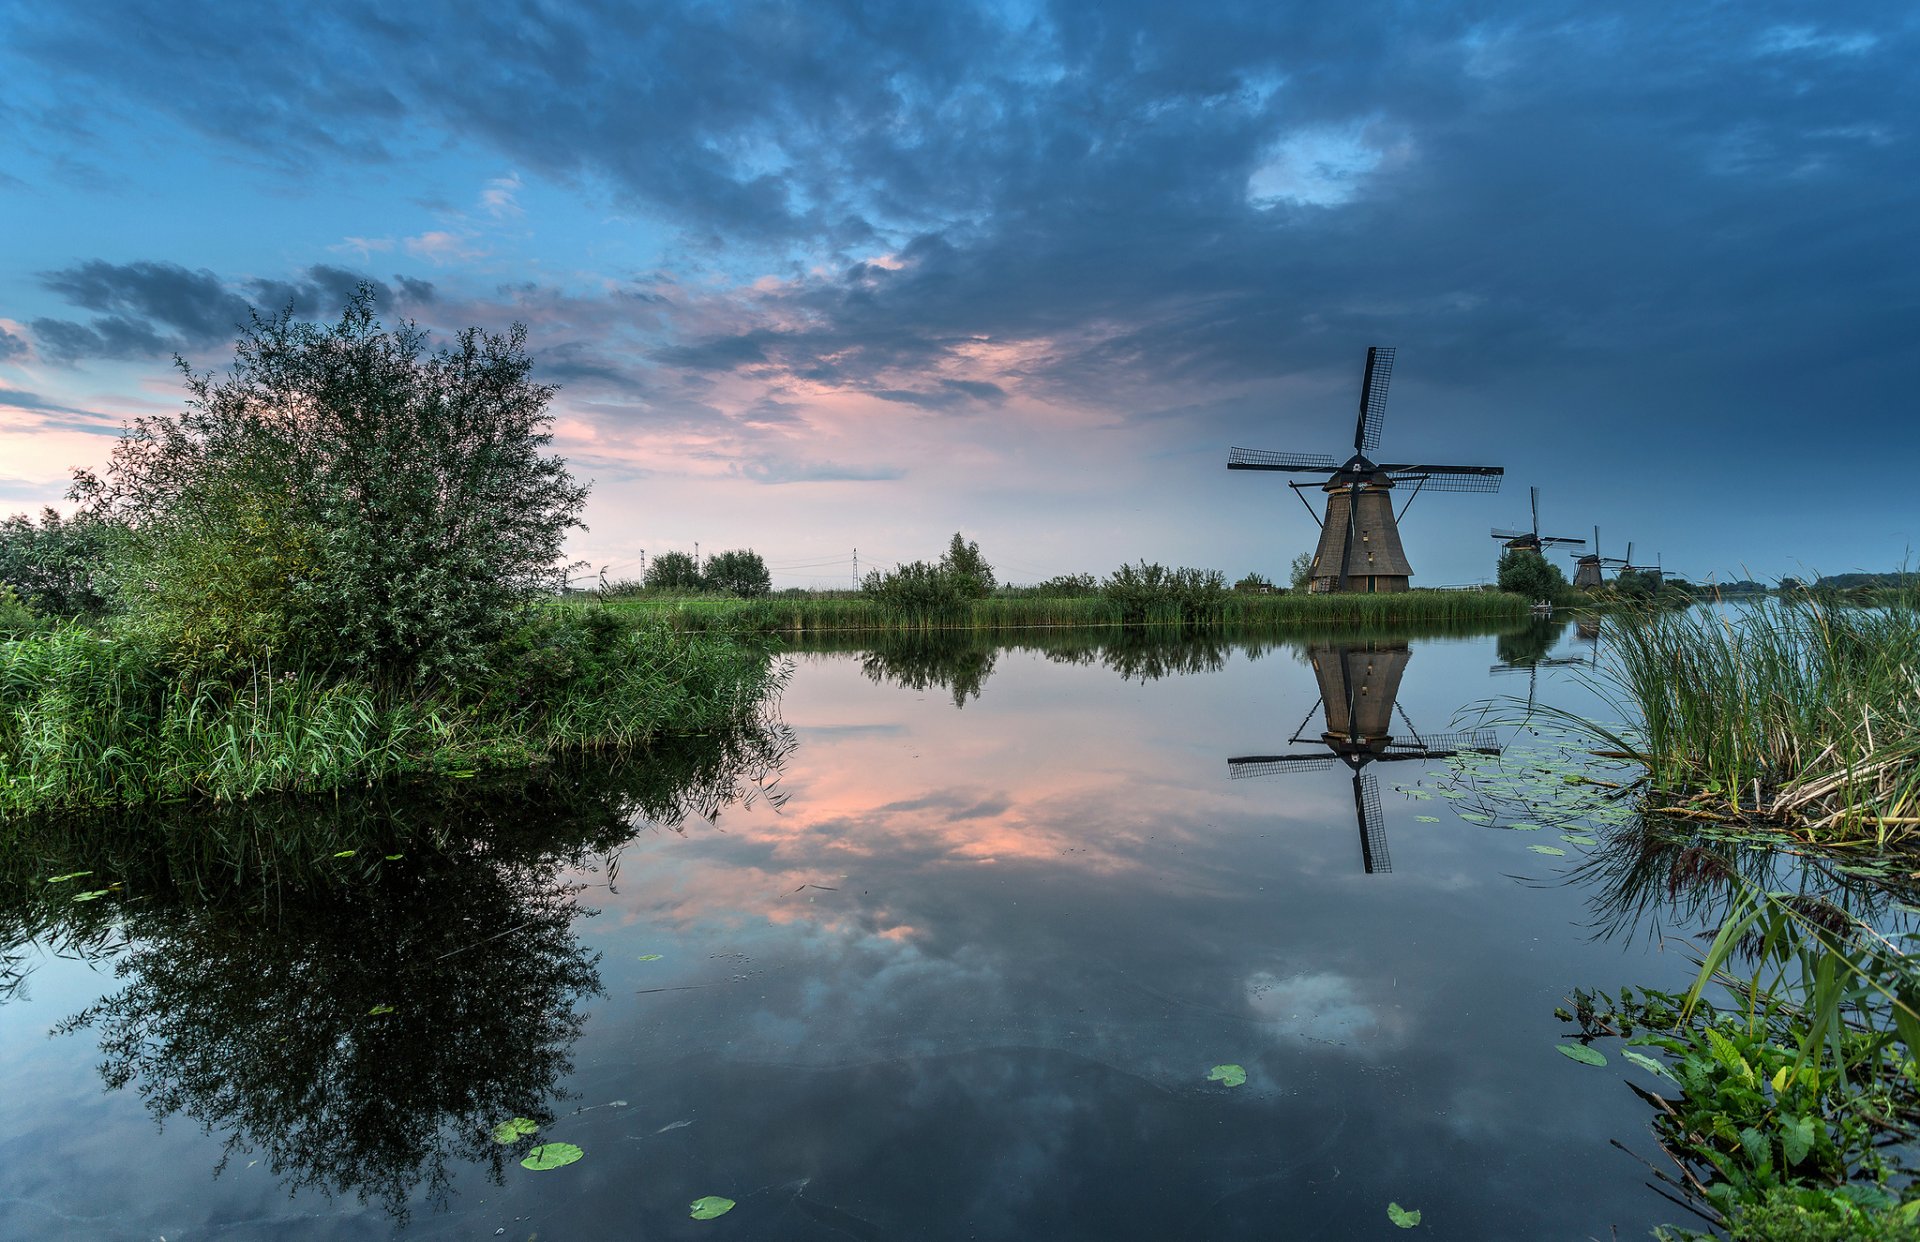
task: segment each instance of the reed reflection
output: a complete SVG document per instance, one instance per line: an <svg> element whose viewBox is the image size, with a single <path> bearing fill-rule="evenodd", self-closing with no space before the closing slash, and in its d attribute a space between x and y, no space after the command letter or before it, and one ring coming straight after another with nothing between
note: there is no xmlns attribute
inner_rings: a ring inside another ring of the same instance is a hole
<svg viewBox="0 0 1920 1242"><path fill-rule="evenodd" d="M223 1139L226 1156L254 1152L287 1186L378 1203L401 1218L420 1201L444 1205L460 1169L476 1166L496 1181L519 1151L493 1142L490 1128L507 1117L554 1118L588 1001L601 992L596 960L574 933L584 875L614 876L618 848L642 821L673 825L752 796L779 797L775 779L792 741L783 728L761 727L682 742L630 762L551 769L530 780L361 791L335 799L205 808L90 823L40 824L0 886L0 944L33 938L60 951L110 959L120 988L59 1025L56 1033L97 1038L107 1087L135 1089L156 1122L185 1116Z"/></svg>
<svg viewBox="0 0 1920 1242"><path fill-rule="evenodd" d="M1311 748L1292 752L1238 756L1228 760L1229 777L1239 779L1325 769L1344 764L1351 772L1354 812L1363 868L1370 875L1392 870L1376 775L1367 770L1374 763L1448 758L1465 750L1492 756L1501 753L1495 732L1488 730L1422 735L1398 706L1399 687L1412 654L1406 643L1381 642L1310 647L1309 656L1319 687L1319 698L1289 739L1292 744ZM1307 732L1316 713L1323 714L1324 728L1316 738ZM1396 714L1401 727L1395 732Z"/></svg>

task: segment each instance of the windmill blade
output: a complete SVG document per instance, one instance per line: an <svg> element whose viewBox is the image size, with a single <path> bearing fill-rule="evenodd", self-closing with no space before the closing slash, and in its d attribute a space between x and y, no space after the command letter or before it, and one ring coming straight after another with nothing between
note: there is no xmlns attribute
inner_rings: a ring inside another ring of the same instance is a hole
<svg viewBox="0 0 1920 1242"><path fill-rule="evenodd" d="M1504 471L1499 467L1465 467L1414 464L1381 467L1394 482L1421 481L1422 490L1452 492L1499 492Z"/></svg>
<svg viewBox="0 0 1920 1242"><path fill-rule="evenodd" d="M1392 869L1377 782L1371 773L1356 773L1354 777L1354 790L1356 813L1360 836L1363 866L1367 874L1390 873Z"/></svg>
<svg viewBox="0 0 1920 1242"><path fill-rule="evenodd" d="M1386 400L1394 362L1395 347L1368 347L1354 441L1356 453L1370 453L1378 447Z"/></svg>
<svg viewBox="0 0 1920 1242"><path fill-rule="evenodd" d="M1491 530L1491 537L1509 540L1527 538L1531 532L1506 529L1495 528Z"/></svg>
<svg viewBox="0 0 1920 1242"><path fill-rule="evenodd" d="M1422 752L1427 757L1438 758L1464 751L1492 751L1497 753L1499 749L1497 735L1494 731L1485 729L1424 736L1419 742L1395 742L1389 745L1390 750L1413 750ZM1527 671L1522 668L1514 668L1514 672Z"/></svg>
<svg viewBox="0 0 1920 1242"><path fill-rule="evenodd" d="M1277 755L1236 757L1228 759L1229 779L1244 779L1282 773L1325 770L1337 766L1338 760L1330 755Z"/></svg>
<svg viewBox="0 0 1920 1242"><path fill-rule="evenodd" d="M1567 546L1575 546L1584 547L1587 541L1582 538L1539 536L1540 542L1544 545Z"/></svg>
<svg viewBox="0 0 1920 1242"><path fill-rule="evenodd" d="M1538 508L1538 486L1530 486L1531 519L1532 519L1531 533L1537 538L1539 525Z"/></svg>
<svg viewBox="0 0 1920 1242"><path fill-rule="evenodd" d="M1230 451L1228 469L1335 473L1340 464L1328 455L1288 453L1233 447Z"/></svg>

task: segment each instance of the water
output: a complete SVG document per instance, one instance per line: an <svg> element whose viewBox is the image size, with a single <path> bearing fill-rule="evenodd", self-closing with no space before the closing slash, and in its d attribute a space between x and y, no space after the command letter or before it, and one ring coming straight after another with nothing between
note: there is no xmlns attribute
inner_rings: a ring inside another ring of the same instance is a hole
<svg viewBox="0 0 1920 1242"><path fill-rule="evenodd" d="M1623 1065L1597 1069L1564 1058L1554 1009L1573 988L1681 984L1689 964L1671 943L1705 919L1568 843L1561 858L1527 848L1558 837L1463 820L1445 752L1538 744L1524 732L1457 717L1464 705L1509 695L1591 711L1578 677L1593 645L1558 622L1515 635L1279 644L1099 644L1054 634L1009 647L895 643L888 651L800 654L775 727L743 738L693 739L659 762L423 793L373 791L333 803L106 824L39 843L9 877L0 969L0 1237L108 1239L287 1238L1251 1239L1395 1236L1387 1203L1420 1209L1428 1237L1633 1237L1679 1215L1610 1138L1656 1155ZM576 1165L531 1173L487 1129L518 1114L585 1153ZM738 1201L722 1220L689 1220L688 1203L711 1194ZM1206 1081L1223 1064L1244 1067L1244 1086Z"/></svg>

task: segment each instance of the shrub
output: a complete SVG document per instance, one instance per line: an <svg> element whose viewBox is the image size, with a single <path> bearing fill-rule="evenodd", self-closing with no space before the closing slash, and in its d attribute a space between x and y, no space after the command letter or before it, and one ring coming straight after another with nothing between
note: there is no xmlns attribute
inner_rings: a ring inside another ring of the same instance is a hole
<svg viewBox="0 0 1920 1242"><path fill-rule="evenodd" d="M181 363L190 400L180 415L136 418L114 449L104 480L81 474L75 489L90 513L119 527L116 574L138 626L190 660L242 661L269 655L391 682L464 674L533 600L562 586L561 541L577 521L587 489L571 480L561 459L548 455L551 387L532 383L523 325L501 336L467 328L448 347L427 353L427 333L409 322L389 331L374 318L372 287L362 286L334 326L296 323L290 309L243 328L228 374L196 374Z"/></svg>
<svg viewBox="0 0 1920 1242"><path fill-rule="evenodd" d="M993 569L984 559L976 542L964 540L959 532L955 532L938 567L953 577L969 598L983 598L991 593L997 584Z"/></svg>
<svg viewBox="0 0 1920 1242"><path fill-rule="evenodd" d="M108 600L106 557L109 531L103 524L83 518L65 521L55 509L46 508L37 524L27 515L15 515L0 523L0 585L11 587L21 601L46 617L91 618L105 612Z"/></svg>
<svg viewBox="0 0 1920 1242"><path fill-rule="evenodd" d="M1232 589L1238 593L1270 593L1277 589L1271 581L1257 572L1250 572L1234 584Z"/></svg>
<svg viewBox="0 0 1920 1242"><path fill-rule="evenodd" d="M705 583L697 564L690 554L675 551L665 553L655 558L647 567L644 577L644 585L649 590L669 592L694 593L704 589Z"/></svg>
<svg viewBox="0 0 1920 1242"><path fill-rule="evenodd" d="M970 600L976 596L979 581L968 574L952 572L943 565L914 561L897 566L889 572L871 571L863 580L861 593L889 612L920 619L963 611Z"/></svg>
<svg viewBox="0 0 1920 1242"><path fill-rule="evenodd" d="M1185 625L1217 618L1223 606L1226 593L1224 576L1220 571L1185 568L1172 569L1142 560L1138 565L1123 564L1106 580L1101 593L1120 609L1122 624L1141 624L1153 619L1176 620Z"/></svg>
<svg viewBox="0 0 1920 1242"><path fill-rule="evenodd" d="M50 629L48 619L38 614L23 603L10 585L0 582L0 639L20 638Z"/></svg>
<svg viewBox="0 0 1920 1242"><path fill-rule="evenodd" d="M1094 595L1100 591L1100 585L1095 576L1089 573L1058 575L1040 583L1032 589L1035 595L1045 597L1076 598Z"/></svg>
<svg viewBox="0 0 1920 1242"><path fill-rule="evenodd" d="M1568 589L1566 578L1558 566L1552 564L1537 552L1527 549L1507 549L1498 561L1497 584L1501 591L1517 594L1534 601L1552 601L1563 595Z"/></svg>
<svg viewBox="0 0 1920 1242"><path fill-rule="evenodd" d="M750 550L721 552L709 561L704 574L706 588L744 598L753 598L769 594L771 590L771 577L764 560L756 553Z"/></svg>
<svg viewBox="0 0 1920 1242"><path fill-rule="evenodd" d="M1309 551L1300 554L1294 558L1290 564L1290 588L1297 591L1305 590L1310 583L1313 561L1313 553Z"/></svg>

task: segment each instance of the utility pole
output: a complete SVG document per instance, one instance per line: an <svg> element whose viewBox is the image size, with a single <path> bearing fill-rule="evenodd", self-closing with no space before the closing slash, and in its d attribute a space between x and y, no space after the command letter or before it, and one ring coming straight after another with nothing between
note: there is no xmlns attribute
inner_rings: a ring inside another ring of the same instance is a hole
<svg viewBox="0 0 1920 1242"><path fill-rule="evenodd" d="M643 548L640 552L640 578L644 581L646 570L646 553Z"/></svg>
<svg viewBox="0 0 1920 1242"><path fill-rule="evenodd" d="M857 546L853 550L853 585L856 590L860 585L860 579Z"/></svg>
<svg viewBox="0 0 1920 1242"><path fill-rule="evenodd" d="M694 553L693 557L696 574L700 572L700 554L698 541L694 541Z"/></svg>

